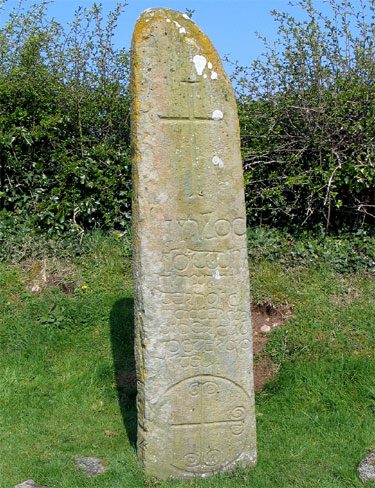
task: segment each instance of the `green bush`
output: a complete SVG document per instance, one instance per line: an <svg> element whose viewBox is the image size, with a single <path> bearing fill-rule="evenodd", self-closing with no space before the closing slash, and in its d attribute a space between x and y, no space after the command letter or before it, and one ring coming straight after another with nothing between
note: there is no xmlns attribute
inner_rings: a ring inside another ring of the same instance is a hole
<svg viewBox="0 0 375 488"><path fill-rule="evenodd" d="M60 235L70 229L80 231L97 226L109 228L125 229L130 219L131 209L131 164L129 146L129 98L128 93L129 59L127 51L114 49L112 39L117 20L123 8L120 4L103 22L101 7L95 4L91 9L78 9L67 31L56 22L47 18L47 1L26 11L13 11L8 21L0 31L0 217L4 224L8 212L30 218L33 228L54 236Z"/></svg>
<svg viewBox="0 0 375 488"><path fill-rule="evenodd" d="M305 20L300 22L288 13L271 12L278 24L278 36L275 45L267 43L265 54L248 68L237 66L234 75L237 88L246 184L246 197L250 222L278 225L313 227L320 224L335 229L345 226L351 229L375 223L375 107L373 101L375 97L375 4L373 0L363 0L360 8L356 8L347 0L329 0L333 15L324 16L315 9L312 0L302 0L293 5L302 8Z"/></svg>

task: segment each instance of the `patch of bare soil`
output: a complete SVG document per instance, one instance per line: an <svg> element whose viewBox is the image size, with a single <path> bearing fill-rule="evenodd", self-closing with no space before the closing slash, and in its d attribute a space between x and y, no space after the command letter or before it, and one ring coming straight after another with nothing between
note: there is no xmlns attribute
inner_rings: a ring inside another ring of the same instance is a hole
<svg viewBox="0 0 375 488"><path fill-rule="evenodd" d="M64 293L69 294L73 293L75 288L75 283L72 277L72 270L68 268L46 260L41 261L31 261L25 265L27 276L28 287L32 292L37 293L47 288L54 288L59 287Z"/></svg>
<svg viewBox="0 0 375 488"><path fill-rule="evenodd" d="M283 326L291 316L291 311L280 308L276 308L271 304L267 302L252 304L252 311L253 344L254 362L254 388L256 392L260 391L263 387L265 383L271 381L279 369L279 365L275 364L267 355L263 353L271 333L273 329Z"/></svg>

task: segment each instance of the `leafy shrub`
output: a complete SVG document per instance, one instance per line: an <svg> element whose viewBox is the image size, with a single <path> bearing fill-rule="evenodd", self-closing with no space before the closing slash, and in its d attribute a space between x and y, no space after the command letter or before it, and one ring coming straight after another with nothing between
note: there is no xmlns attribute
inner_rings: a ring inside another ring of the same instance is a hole
<svg viewBox="0 0 375 488"><path fill-rule="evenodd" d="M373 0L364 0L357 9L347 0L328 0L333 14L325 16L316 10L312 0L301 0L292 5L303 9L305 21L298 21L288 13L271 12L278 24L278 38L274 45L267 43L264 55L247 68L237 66L234 75L237 88L246 184L246 195L250 222L278 225L313 227L320 224L337 229L344 225L355 229L366 223L373 225L375 221L375 111L373 101L375 97L375 4Z"/></svg>
<svg viewBox="0 0 375 488"><path fill-rule="evenodd" d="M94 4L92 9L78 9L67 31L55 21L47 18L47 1L28 10L13 10L8 21L0 32L0 219L4 225L8 214L31 216L34 228L54 236L60 236L69 229L79 231L99 225L108 228L125 229L130 219L131 165L129 146L129 100L128 93L129 59L127 51L114 49L112 39L117 20L123 8L120 3L104 23L101 6Z"/></svg>

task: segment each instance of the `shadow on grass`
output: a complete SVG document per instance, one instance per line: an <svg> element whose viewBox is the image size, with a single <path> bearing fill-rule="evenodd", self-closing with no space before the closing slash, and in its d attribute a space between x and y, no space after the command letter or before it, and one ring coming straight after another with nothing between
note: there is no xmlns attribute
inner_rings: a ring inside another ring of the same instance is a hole
<svg viewBox="0 0 375 488"><path fill-rule="evenodd" d="M123 298L116 301L112 308L110 316L110 320L111 342L118 396L121 413L130 444L135 448L136 447L137 427L136 393L137 393L135 368L134 349L134 329L133 298Z"/></svg>

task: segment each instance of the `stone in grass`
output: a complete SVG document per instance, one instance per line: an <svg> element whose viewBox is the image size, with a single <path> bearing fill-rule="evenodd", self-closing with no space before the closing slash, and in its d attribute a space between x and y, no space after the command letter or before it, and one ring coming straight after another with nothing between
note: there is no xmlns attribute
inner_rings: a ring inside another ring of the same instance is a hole
<svg viewBox="0 0 375 488"><path fill-rule="evenodd" d="M358 467L359 475L360 479L364 482L369 481L375 481L375 450L374 450L369 453L367 457L362 460Z"/></svg>
<svg viewBox="0 0 375 488"><path fill-rule="evenodd" d="M266 325L263 325L260 329L261 332L265 334L269 333L271 331L271 327L270 326L265 324Z"/></svg>
<svg viewBox="0 0 375 488"><path fill-rule="evenodd" d="M76 462L77 466L82 469L82 470L87 477L94 477L107 471L108 468L104 466L100 458L90 457L77 457Z"/></svg>
<svg viewBox="0 0 375 488"><path fill-rule="evenodd" d="M13 488L47 488L47 487L39 485L37 483L30 479L23 482L14 486Z"/></svg>

